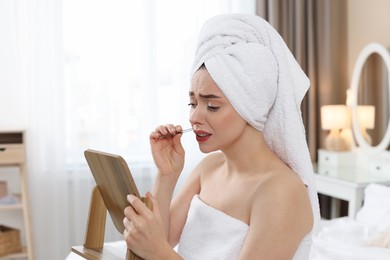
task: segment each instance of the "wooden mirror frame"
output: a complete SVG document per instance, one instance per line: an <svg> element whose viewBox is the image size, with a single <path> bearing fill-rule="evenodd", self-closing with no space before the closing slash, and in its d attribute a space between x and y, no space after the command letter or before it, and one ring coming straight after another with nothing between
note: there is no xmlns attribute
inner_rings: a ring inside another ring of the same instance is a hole
<svg viewBox="0 0 390 260"><path fill-rule="evenodd" d="M384 136L379 144L375 146L372 146L366 142L362 134L359 126L357 109L358 105L358 94L359 82L361 75L362 70L365 63L370 55L376 53L381 56L387 68L388 77L389 99L390 101L390 55L388 50L383 46L377 43L371 43L366 45L359 54L353 71L351 85L352 96L351 97L352 119L353 133L356 139L357 144L365 151L371 154L377 154L385 151L390 143L390 117L387 123L387 128ZM389 115L390 113L390 107L389 109Z"/></svg>

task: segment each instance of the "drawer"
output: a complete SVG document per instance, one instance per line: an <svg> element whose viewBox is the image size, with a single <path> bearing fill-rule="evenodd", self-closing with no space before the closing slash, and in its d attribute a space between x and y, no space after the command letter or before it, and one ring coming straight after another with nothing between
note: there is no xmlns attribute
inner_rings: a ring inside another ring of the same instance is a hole
<svg viewBox="0 0 390 260"><path fill-rule="evenodd" d="M333 167L318 167L318 173L319 175L330 176L337 177L338 173L338 169Z"/></svg>
<svg viewBox="0 0 390 260"><path fill-rule="evenodd" d="M8 165L24 163L25 159L24 149L24 145L22 144L0 144L0 165Z"/></svg>
<svg viewBox="0 0 390 260"><path fill-rule="evenodd" d="M318 163L320 167L332 167L336 168L345 167L354 167L355 163L355 155L351 152L341 152L329 151L321 149L319 149L318 152Z"/></svg>
<svg viewBox="0 0 390 260"><path fill-rule="evenodd" d="M374 159L369 161L368 166L370 173L371 174L376 177L382 178L383 177L387 178L390 177L390 158L388 159Z"/></svg>

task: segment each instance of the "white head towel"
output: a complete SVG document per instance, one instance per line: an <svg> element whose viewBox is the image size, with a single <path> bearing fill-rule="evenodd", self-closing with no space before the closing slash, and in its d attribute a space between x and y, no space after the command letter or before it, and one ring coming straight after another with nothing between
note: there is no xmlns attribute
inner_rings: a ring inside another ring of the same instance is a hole
<svg viewBox="0 0 390 260"><path fill-rule="evenodd" d="M305 136L305 131L301 116L300 104L309 87L309 80L276 30L267 22L258 16L247 14L229 14L214 17L207 21L201 31L192 72L192 76L203 63L213 79L241 117L258 130L263 132L266 141L270 148L292 169L296 172L307 186L315 221L313 231L316 232L320 218L318 200L311 160Z"/></svg>

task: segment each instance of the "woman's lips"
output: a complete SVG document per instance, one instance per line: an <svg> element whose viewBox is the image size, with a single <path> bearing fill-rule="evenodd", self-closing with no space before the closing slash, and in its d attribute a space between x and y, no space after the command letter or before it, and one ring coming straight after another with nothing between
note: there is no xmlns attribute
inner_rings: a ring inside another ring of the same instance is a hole
<svg viewBox="0 0 390 260"><path fill-rule="evenodd" d="M207 132L199 130L195 131L194 131L196 135L196 139L199 143L204 142L208 140L210 138L211 134Z"/></svg>

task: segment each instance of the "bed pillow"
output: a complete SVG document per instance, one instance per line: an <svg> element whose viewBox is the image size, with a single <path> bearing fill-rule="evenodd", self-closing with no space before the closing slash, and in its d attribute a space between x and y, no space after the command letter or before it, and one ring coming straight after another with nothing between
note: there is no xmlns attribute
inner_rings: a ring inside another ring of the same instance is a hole
<svg viewBox="0 0 390 260"><path fill-rule="evenodd" d="M356 216L356 221L366 226L371 227L375 227L378 231L382 232L390 227L390 187L378 184L369 184L366 188L364 192L364 205L359 211Z"/></svg>

